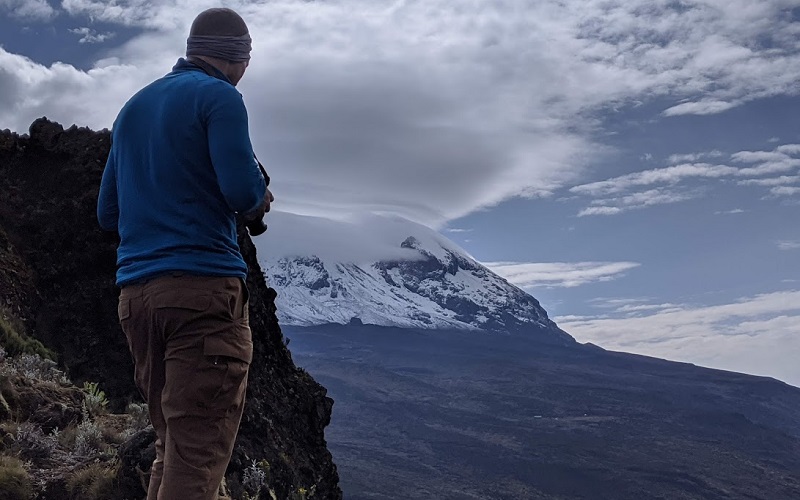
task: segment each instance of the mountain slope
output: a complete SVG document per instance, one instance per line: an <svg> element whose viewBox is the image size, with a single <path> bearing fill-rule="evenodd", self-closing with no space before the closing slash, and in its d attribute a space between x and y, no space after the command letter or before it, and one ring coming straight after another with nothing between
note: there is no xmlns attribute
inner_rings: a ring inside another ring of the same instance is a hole
<svg viewBox="0 0 800 500"><path fill-rule="evenodd" d="M410 328L481 330L510 333L537 330L541 339L568 344L575 341L555 325L536 299L486 268L452 243L427 228L405 221L405 237L397 237L397 254L369 261L349 262L324 255L324 248L309 248L299 255L272 255L266 243L261 263L269 282L278 292L278 314L282 324L308 326L332 323L359 323Z"/></svg>
<svg viewBox="0 0 800 500"><path fill-rule="evenodd" d="M294 359L328 387L337 404L327 436L348 500L390 499L590 500L786 500L800 498L800 390L776 380L716 370L624 353L610 352L588 345L564 346L534 343L521 335L500 336L476 332L402 329L360 325L328 325L312 327L286 327Z"/></svg>

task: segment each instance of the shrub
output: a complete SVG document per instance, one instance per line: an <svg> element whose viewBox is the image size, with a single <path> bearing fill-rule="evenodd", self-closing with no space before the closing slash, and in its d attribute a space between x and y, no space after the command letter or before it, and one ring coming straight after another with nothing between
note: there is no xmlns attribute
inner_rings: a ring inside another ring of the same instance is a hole
<svg viewBox="0 0 800 500"><path fill-rule="evenodd" d="M28 379L63 384L68 383L67 377L61 370L57 369L57 364L50 359L42 357L36 354L22 354L6 360L0 364L0 375L18 375Z"/></svg>
<svg viewBox="0 0 800 500"><path fill-rule="evenodd" d="M94 416L102 415L107 413L108 400L104 392L99 389L99 385L96 383L86 381L83 386L83 389L86 394L84 401L84 403L89 413Z"/></svg>
<svg viewBox="0 0 800 500"><path fill-rule="evenodd" d="M0 497L4 500L28 500L33 497L34 493L31 478L29 474L19 459L7 456L0 456Z"/></svg>
<svg viewBox="0 0 800 500"><path fill-rule="evenodd" d="M75 454L79 456L88 456L102 448L103 442L103 436L101 431L97 424L90 418L85 402L82 408L83 416L83 421L76 427L74 450Z"/></svg>
<svg viewBox="0 0 800 500"><path fill-rule="evenodd" d="M73 424L60 431L58 435L58 442L62 448L70 450L74 449L75 445L77 430L77 426Z"/></svg>
<svg viewBox="0 0 800 500"><path fill-rule="evenodd" d="M112 464L107 464L95 462L72 473L67 481L67 490L71 499L90 500L113 500L116 483L117 467Z"/></svg>
<svg viewBox="0 0 800 500"><path fill-rule="evenodd" d="M129 417L129 428L132 434L147 427L150 423L148 409L148 405L145 403L135 403L131 402L126 408L126 412Z"/></svg>
<svg viewBox="0 0 800 500"><path fill-rule="evenodd" d="M55 359L54 353L48 349L39 341L26 335L21 321L17 320L4 308L0 308L0 343L8 354L12 356L16 356L22 354L32 354L40 356L44 358Z"/></svg>
<svg viewBox="0 0 800 500"><path fill-rule="evenodd" d="M299 488L291 493L290 500L305 500L308 498L309 490L305 488L301 487L299 487ZM313 492L313 487L312 490Z"/></svg>
<svg viewBox="0 0 800 500"><path fill-rule="evenodd" d="M259 463L255 460L253 460L250 466L245 469L242 479L242 485L245 491L245 498L252 500L257 500L262 487L266 485L268 480L269 466L268 462L264 461Z"/></svg>
<svg viewBox="0 0 800 500"><path fill-rule="evenodd" d="M58 446L58 433L55 429L50 435L45 435L39 425L26 422L19 425L14 436L14 446L22 458L28 460L40 460L49 458Z"/></svg>

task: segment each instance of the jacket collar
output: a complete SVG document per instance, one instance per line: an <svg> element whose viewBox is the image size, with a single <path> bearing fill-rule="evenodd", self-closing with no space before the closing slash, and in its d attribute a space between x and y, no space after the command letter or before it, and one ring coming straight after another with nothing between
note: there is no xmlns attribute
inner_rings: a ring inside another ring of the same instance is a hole
<svg viewBox="0 0 800 500"><path fill-rule="evenodd" d="M204 72L210 76L221 80L233 85L229 79L219 70L213 66L201 60L194 59L190 61L184 58L180 58L172 69L174 71L199 71Z"/></svg>

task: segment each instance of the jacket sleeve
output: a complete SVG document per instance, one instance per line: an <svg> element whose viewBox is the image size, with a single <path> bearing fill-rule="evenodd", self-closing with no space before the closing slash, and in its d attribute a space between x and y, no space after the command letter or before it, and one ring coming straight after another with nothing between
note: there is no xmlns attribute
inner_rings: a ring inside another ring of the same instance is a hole
<svg viewBox="0 0 800 500"><path fill-rule="evenodd" d="M209 149L212 164L216 174L220 189L229 207L234 211L242 214L251 213L260 207L266 194L266 184L254 156L253 150L249 135L247 112L242 97L233 87L221 89L211 104L207 119L207 129Z"/></svg>
<svg viewBox="0 0 800 500"><path fill-rule="evenodd" d="M116 169L112 154L110 153L103 173L99 192L97 208L97 217L100 227L106 231L118 231L118 225L119 213L116 180Z"/></svg>

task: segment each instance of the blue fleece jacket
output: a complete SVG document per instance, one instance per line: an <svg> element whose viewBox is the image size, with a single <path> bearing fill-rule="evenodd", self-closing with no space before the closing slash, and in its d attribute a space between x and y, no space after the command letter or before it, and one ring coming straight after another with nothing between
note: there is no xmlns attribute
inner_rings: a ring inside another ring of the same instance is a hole
<svg viewBox="0 0 800 500"><path fill-rule="evenodd" d="M265 196L266 184L255 160L249 136L247 113L241 95L221 72L210 76L200 67L181 59L169 74L142 89L124 105L113 125L111 149L103 175L98 200L97 215L101 229L119 232L117 284L122 285L177 270L198 275L245 277L247 268L237 243L235 213L247 213L257 209Z"/></svg>

